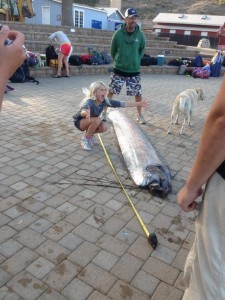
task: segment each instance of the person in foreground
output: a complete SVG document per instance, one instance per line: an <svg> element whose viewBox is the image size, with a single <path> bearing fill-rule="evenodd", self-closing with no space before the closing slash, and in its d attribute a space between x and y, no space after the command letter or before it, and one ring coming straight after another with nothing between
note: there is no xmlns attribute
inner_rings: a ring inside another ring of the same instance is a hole
<svg viewBox="0 0 225 300"><path fill-rule="evenodd" d="M58 78L62 77L61 76L61 71L63 66L65 66L66 72L66 77L68 77L70 76L69 71L69 66L68 59L72 51L72 48L71 43L69 39L66 34L62 31L58 31L54 33L53 33L48 37L52 44L54 40L58 41L59 42L58 57L58 61L57 74L53 77Z"/></svg>
<svg viewBox="0 0 225 300"><path fill-rule="evenodd" d="M121 28L117 30L114 34L112 38L111 45L111 56L114 62L114 67L109 85L109 90L107 95L109 99L112 99L113 94L120 94L122 88L124 83L126 82L126 91L128 96L135 96L135 101L138 102L142 101L142 92L141 79L140 68L141 58L143 57L146 45L146 39L144 34L140 28L137 24L138 16L136 9L132 8L128 8L125 13L125 24L121 25ZM140 124L144 124L145 122L144 118L141 112L141 107L137 105L137 120Z"/></svg>
<svg viewBox="0 0 225 300"><path fill-rule="evenodd" d="M25 48L23 47L24 43L24 36L22 33L15 31L10 30L8 26L7 25L3 25L0 31L0 111L2 104L3 100L3 96L7 88L6 87L8 80L23 62L26 56L25 53ZM6 45L6 40L9 39L13 41L10 45Z"/></svg>
<svg viewBox="0 0 225 300"><path fill-rule="evenodd" d="M225 98L225 78L224 78L216 98L211 108L203 128L200 144L195 161L187 181L184 186L179 192L177 196L177 201L181 208L186 212L194 211L197 207L197 198L202 195L202 201L199 215L196 220L195 227L195 240L187 258L184 270L184 280L186 287L183 300L220 300L225 299L225 195ZM206 184L204 192L202 186Z"/></svg>
<svg viewBox="0 0 225 300"><path fill-rule="evenodd" d="M84 150L91 150L96 141L93 134L105 132L107 130L108 126L107 122L102 118L102 113L105 107L140 107L147 107L148 105L146 100L140 102L132 101L127 101L109 100L106 96L107 92L107 88L105 84L100 81L96 81L91 84L88 92L86 96L81 103L80 107L80 111L73 116L74 122L75 127L82 131L86 131L81 141L81 145Z"/></svg>

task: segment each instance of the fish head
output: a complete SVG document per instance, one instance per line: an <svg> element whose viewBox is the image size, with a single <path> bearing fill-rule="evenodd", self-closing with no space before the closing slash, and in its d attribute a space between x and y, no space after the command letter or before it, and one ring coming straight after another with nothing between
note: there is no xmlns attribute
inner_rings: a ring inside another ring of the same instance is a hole
<svg viewBox="0 0 225 300"><path fill-rule="evenodd" d="M148 187L150 191L154 196L159 196L157 197L164 198L172 189L170 179L170 173L169 169L165 166L148 166L146 169L147 173Z"/></svg>

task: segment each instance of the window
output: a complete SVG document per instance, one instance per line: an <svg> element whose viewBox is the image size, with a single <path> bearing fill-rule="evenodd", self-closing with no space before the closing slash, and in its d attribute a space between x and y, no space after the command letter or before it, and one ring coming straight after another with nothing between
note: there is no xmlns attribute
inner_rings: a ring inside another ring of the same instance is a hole
<svg viewBox="0 0 225 300"><path fill-rule="evenodd" d="M208 36L208 32L201 32L201 36L206 37Z"/></svg>
<svg viewBox="0 0 225 300"><path fill-rule="evenodd" d="M155 29L155 33L156 32L160 33L161 31L161 29Z"/></svg>
<svg viewBox="0 0 225 300"><path fill-rule="evenodd" d="M191 35L191 31L184 31L184 35Z"/></svg>
<svg viewBox="0 0 225 300"><path fill-rule="evenodd" d="M74 26L78 28L83 28L84 26L84 12L82 11L75 10L75 22Z"/></svg>
<svg viewBox="0 0 225 300"><path fill-rule="evenodd" d="M176 32L176 30L172 30L171 28L170 33L171 34L175 34Z"/></svg>

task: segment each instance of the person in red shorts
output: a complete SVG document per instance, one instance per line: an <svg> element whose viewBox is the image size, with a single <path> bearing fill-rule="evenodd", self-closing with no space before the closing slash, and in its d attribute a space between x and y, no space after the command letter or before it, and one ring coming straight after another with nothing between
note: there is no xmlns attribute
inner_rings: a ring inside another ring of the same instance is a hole
<svg viewBox="0 0 225 300"><path fill-rule="evenodd" d="M66 34L62 31L58 31L54 33L52 33L49 37L49 38L52 44L55 39L59 44L58 53L58 63L57 74L53 77L58 78L62 77L61 76L62 65L63 66L65 66L66 72L66 77L69 77L69 68L68 59L71 54L72 50L72 48L71 43Z"/></svg>

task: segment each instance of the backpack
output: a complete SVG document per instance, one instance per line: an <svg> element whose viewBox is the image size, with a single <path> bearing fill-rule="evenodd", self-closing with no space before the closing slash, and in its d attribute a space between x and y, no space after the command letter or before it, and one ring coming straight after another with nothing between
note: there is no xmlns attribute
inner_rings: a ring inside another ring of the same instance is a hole
<svg viewBox="0 0 225 300"><path fill-rule="evenodd" d="M87 64L90 65L98 65L98 59L97 61L96 57L93 56L93 57L87 59Z"/></svg>
<svg viewBox="0 0 225 300"><path fill-rule="evenodd" d="M84 54L80 56L83 64L87 64L88 59L93 57L93 55L91 54Z"/></svg>
<svg viewBox="0 0 225 300"><path fill-rule="evenodd" d="M203 67L203 59L201 55L197 55L194 60L193 65L194 63L194 67Z"/></svg>
<svg viewBox="0 0 225 300"><path fill-rule="evenodd" d="M28 57L28 61L29 67L34 67L35 68L40 67L40 62L37 58L33 57Z"/></svg>
<svg viewBox="0 0 225 300"><path fill-rule="evenodd" d="M56 67L54 68L58 67L58 59L50 59L49 66L52 67Z"/></svg>
<svg viewBox="0 0 225 300"><path fill-rule="evenodd" d="M30 72L28 59L25 59L23 63L15 72L9 79L12 82L17 83L32 82L36 82L37 86L39 83L39 81L35 80L35 78L31 76L30 77Z"/></svg>
<svg viewBox="0 0 225 300"><path fill-rule="evenodd" d="M96 59L99 65L102 65L104 63L102 57L97 51L93 51L93 55Z"/></svg>
<svg viewBox="0 0 225 300"><path fill-rule="evenodd" d="M49 45L46 49L46 63L48 67L51 59L56 59L58 58L58 54L56 53L55 48L53 45Z"/></svg>
<svg viewBox="0 0 225 300"><path fill-rule="evenodd" d="M144 54L142 58L141 59L141 64L139 65L144 66L150 66L150 56L148 54Z"/></svg>
<svg viewBox="0 0 225 300"><path fill-rule="evenodd" d="M110 64L111 63L111 59L109 55L108 55L106 51L102 51L101 53L104 65L105 64Z"/></svg>
<svg viewBox="0 0 225 300"><path fill-rule="evenodd" d="M211 64L211 74L209 74L213 77L219 77L221 72L222 67L222 63L217 62L213 64Z"/></svg>
<svg viewBox="0 0 225 300"><path fill-rule="evenodd" d="M71 55L69 58L69 63L70 65L82 67L83 64L80 56L76 55Z"/></svg>

